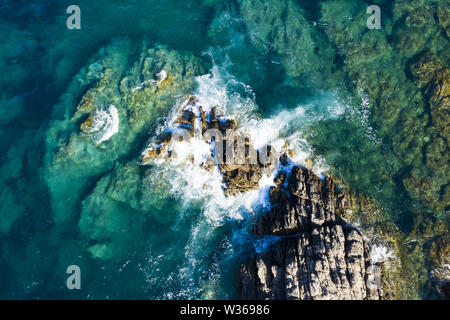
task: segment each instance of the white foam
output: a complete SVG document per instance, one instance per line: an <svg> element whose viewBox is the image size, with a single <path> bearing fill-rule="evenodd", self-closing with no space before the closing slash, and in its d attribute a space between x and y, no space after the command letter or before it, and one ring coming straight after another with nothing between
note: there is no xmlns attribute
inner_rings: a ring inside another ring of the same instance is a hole
<svg viewBox="0 0 450 320"><path fill-rule="evenodd" d="M88 132L92 136L95 141L97 145L101 143L110 139L114 135L118 132L119 128L119 119L118 112L115 106L109 105L106 110L102 108L96 109L93 119L92 124L92 128Z"/></svg>
<svg viewBox="0 0 450 320"><path fill-rule="evenodd" d="M266 236L260 239L257 239L254 245L256 253L260 254L266 251L277 242L281 239L279 236L269 235L270 236Z"/></svg>
<svg viewBox="0 0 450 320"><path fill-rule="evenodd" d="M198 88L196 94L203 109L208 112L212 107L216 107L222 115L234 119L238 124L240 130L249 136L255 149L259 149L269 144L279 153L286 141L295 152L294 161L303 165L312 157L313 150L304 138L303 130L307 125L323 116L314 111L306 112L306 108L315 109L313 105L304 106L300 105L292 110L284 110L269 118L262 119L256 115L257 107L251 87L234 79L225 80L226 72L214 65L210 74L197 77ZM328 105L322 112L328 112L326 117L333 118L342 115L346 109L343 105L335 101L327 101ZM330 169L321 157L316 157L312 169L317 175L322 175ZM244 88L245 97L232 91L232 87Z"/></svg>
<svg viewBox="0 0 450 320"><path fill-rule="evenodd" d="M305 165L308 159L312 158L313 152L311 147L305 139L302 126L302 122L307 122L304 106L299 106L294 109L283 111L272 117L265 119L249 118L247 122L245 118L241 125L242 130L248 134L255 148L260 148L266 145L271 145L279 153L287 141L289 144L289 148L294 149L294 155L291 159L297 164ZM312 168L310 168L316 175L321 175L329 170L329 168L321 157L316 157Z"/></svg>
<svg viewBox="0 0 450 320"><path fill-rule="evenodd" d="M134 92L138 90L142 90L144 87L149 86L157 86L167 79L168 76L166 71L163 69L158 73L156 75L157 80L151 79L147 80L132 88L131 91Z"/></svg>
<svg viewBox="0 0 450 320"><path fill-rule="evenodd" d="M371 114L370 103L369 99L368 94L364 93L361 88L358 88L358 93L361 97L361 104L359 108L360 109L352 108L349 109L349 114L351 118L356 119L361 125L364 128L366 137L375 145L381 145L383 140L379 138L377 130L373 128L370 124L370 120L369 119Z"/></svg>

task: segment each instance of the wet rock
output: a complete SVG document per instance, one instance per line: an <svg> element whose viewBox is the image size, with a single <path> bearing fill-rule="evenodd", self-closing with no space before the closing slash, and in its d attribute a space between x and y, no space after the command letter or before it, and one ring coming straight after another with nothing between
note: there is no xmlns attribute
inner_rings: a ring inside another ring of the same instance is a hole
<svg viewBox="0 0 450 320"><path fill-rule="evenodd" d="M270 190L271 209L267 214L259 216L254 226L254 232L262 239L275 236L280 239L266 250L256 252L254 258L242 265L240 272L239 293L241 298L248 299L379 299L380 291L370 280L375 276L369 256L369 246L360 232L346 223L340 216L345 206L345 198L343 193L338 192L334 183L330 178L321 179L305 168L294 166L290 171L277 174L275 180L276 186Z"/></svg>
<svg viewBox="0 0 450 320"><path fill-rule="evenodd" d="M157 144L159 144L168 143L172 138L172 132L169 130L165 130L164 132L157 137Z"/></svg>
<svg viewBox="0 0 450 320"><path fill-rule="evenodd" d="M94 113L91 113L88 118L84 121L80 127L81 130L85 132L89 132L92 129L93 125Z"/></svg>

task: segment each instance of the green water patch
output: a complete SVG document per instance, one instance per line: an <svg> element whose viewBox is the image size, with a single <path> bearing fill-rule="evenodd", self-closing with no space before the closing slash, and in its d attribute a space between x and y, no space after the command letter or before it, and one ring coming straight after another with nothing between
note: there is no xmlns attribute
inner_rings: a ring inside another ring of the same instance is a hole
<svg viewBox="0 0 450 320"><path fill-rule="evenodd" d="M55 223L59 224L70 218L71 213L80 200L79 193L89 179L111 170L115 162L125 156L139 144L138 138L148 131L161 114L169 109L176 100L194 88L194 75L199 74L202 67L191 55L183 56L164 47L151 48L146 42L133 42L129 40L118 40L100 51L75 78L54 110L54 118L51 122L46 138L47 144L46 164L44 173L51 193ZM157 74L163 70L167 73L167 79L156 85ZM113 134L108 141L99 140L93 133L101 132L102 136ZM106 113L105 108L113 110L115 115ZM109 132L117 126L117 131Z"/></svg>

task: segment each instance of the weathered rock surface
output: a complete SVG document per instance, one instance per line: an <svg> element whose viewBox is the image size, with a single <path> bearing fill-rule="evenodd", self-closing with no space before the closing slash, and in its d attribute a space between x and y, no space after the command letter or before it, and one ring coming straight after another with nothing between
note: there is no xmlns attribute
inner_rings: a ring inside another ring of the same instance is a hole
<svg viewBox="0 0 450 320"><path fill-rule="evenodd" d="M262 240L279 239L265 250L257 250L254 258L241 266L239 288L240 297L244 299L379 299L380 292L375 285L374 279L376 268L371 267L368 245L359 231L347 224L340 216L345 208L345 197L330 178L321 179L305 168L294 166L293 168L279 173L275 180L276 186L271 188L270 193L271 210L265 215L258 217L253 230ZM281 163L287 164L288 159L281 157Z"/></svg>

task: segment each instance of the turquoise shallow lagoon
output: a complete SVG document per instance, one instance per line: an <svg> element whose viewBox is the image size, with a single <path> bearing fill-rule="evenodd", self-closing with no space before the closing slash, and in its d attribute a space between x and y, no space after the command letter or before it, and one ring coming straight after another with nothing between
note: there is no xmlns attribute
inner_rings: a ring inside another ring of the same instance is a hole
<svg viewBox="0 0 450 320"><path fill-rule="evenodd" d="M209 0L120 0L76 1L81 11L81 29L68 30L66 9L73 1L0 0L0 282L0 299L237 299L238 266L259 246L251 231L252 217L264 207L265 188L227 199L220 191L220 177L165 163L141 165L140 158L149 141L162 131L185 96L195 94L206 107L219 106L227 116L237 120L258 146L288 141L295 151L294 161L311 167L318 174L331 175L347 186L377 203L381 213L375 217L353 216L363 230L394 252L400 267L391 273L402 283L391 295L395 298L438 298L437 280L450 279L448 217L450 203L448 130L449 110L449 61L450 7L446 0L395 1ZM67 290L67 266L79 265L82 273L82 290ZM367 6L375 4L381 8L382 29L367 29Z"/></svg>

